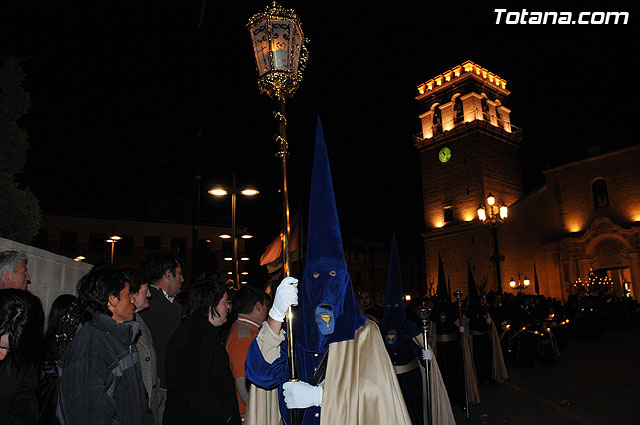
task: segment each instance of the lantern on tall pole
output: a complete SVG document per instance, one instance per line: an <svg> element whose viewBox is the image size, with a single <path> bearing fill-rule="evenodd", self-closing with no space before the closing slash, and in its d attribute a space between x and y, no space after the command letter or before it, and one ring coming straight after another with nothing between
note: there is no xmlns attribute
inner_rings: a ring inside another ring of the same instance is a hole
<svg viewBox="0 0 640 425"><path fill-rule="evenodd" d="M264 11L257 13L249 19L247 26L250 33L258 75L259 92L268 94L277 104L277 110L273 112L277 120L279 129L276 139L278 146L277 157L281 159L282 173L282 209L283 271L285 276L290 276L290 262L289 241L291 229L288 198L287 167L288 145L286 126L285 99L294 95L302 79L302 75L308 56L305 44L306 40L302 31L300 22L294 10L284 8L273 0L270 6L266 6ZM290 306L286 316L287 322L289 369L289 380L297 380L294 334L293 329L293 311Z"/></svg>

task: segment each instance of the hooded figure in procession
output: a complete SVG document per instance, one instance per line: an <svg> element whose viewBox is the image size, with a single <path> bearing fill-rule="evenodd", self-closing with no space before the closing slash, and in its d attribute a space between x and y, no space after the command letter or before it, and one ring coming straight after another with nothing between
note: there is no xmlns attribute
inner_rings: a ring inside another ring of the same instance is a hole
<svg viewBox="0 0 640 425"><path fill-rule="evenodd" d="M439 254L438 259L438 280L436 294L431 315L432 325L431 337L435 342L434 346L437 360L447 390L451 405L456 405L464 409L469 392L467 387L469 367L465 363L465 357L463 353L464 341L464 327L459 325L459 312L454 310L446 283L442 260ZM477 394L477 388L474 377L472 381Z"/></svg>
<svg viewBox="0 0 640 425"><path fill-rule="evenodd" d="M473 354L473 360L477 378L479 385L491 382L492 358L492 350L490 337L491 323L487 310L486 305L478 293L471 267L467 262L468 270L468 293L467 297L468 305L463 318L463 326L469 330L471 346L471 350Z"/></svg>
<svg viewBox="0 0 640 425"><path fill-rule="evenodd" d="M392 239L383 316L380 326L386 348L393 364L413 425L429 424L428 415L431 414L432 424L445 425L455 425L455 421L444 384L436 361L431 350L424 348L423 336L419 327L412 321L406 317L404 302L403 286L395 233ZM419 362L418 358L429 362L430 380L426 380L423 364ZM431 404L430 414L425 382L430 384Z"/></svg>
<svg viewBox="0 0 640 425"><path fill-rule="evenodd" d="M489 307L484 296L479 296L470 265L468 263L468 307L465 315L464 326L469 329L471 348L478 385L489 383L502 382L509 377L504 360L499 336L494 322L489 312Z"/></svg>
<svg viewBox="0 0 640 425"><path fill-rule="evenodd" d="M327 154L321 126L318 120L310 197L307 254L299 295L296 278L287 277L278 286L268 319L249 349L245 366L247 376L255 385L251 391L247 413L247 424L275 425L280 415L286 424L291 424L289 409L305 409L302 424L337 424L366 425L411 424L397 379L377 325L360 314L345 261ZM298 304L294 322L299 382L287 382L289 370L285 334L281 327L287 307ZM274 407L276 400L279 408Z"/></svg>

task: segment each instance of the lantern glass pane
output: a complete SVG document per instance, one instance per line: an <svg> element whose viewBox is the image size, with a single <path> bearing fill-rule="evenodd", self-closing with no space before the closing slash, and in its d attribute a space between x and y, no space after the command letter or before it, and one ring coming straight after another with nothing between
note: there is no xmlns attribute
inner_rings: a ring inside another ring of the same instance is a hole
<svg viewBox="0 0 640 425"><path fill-rule="evenodd" d="M499 210L500 214L500 218L502 219L506 219L508 214L508 209L505 205L501 206Z"/></svg>
<svg viewBox="0 0 640 425"><path fill-rule="evenodd" d="M294 32L291 40L292 48L291 46L293 57L292 65L293 67L292 72L297 74L300 58L301 50L303 39L303 35L301 30L300 25L296 24L294 27Z"/></svg>
<svg viewBox="0 0 640 425"><path fill-rule="evenodd" d="M294 27L294 23L290 21L280 20L275 20L271 22L271 45L273 56L273 62L274 70L279 71L291 71L291 62L290 57L291 43Z"/></svg>
<svg viewBox="0 0 640 425"><path fill-rule="evenodd" d="M269 58L269 47L267 29L267 20L265 19L257 24L250 30L251 34L257 69L260 76L271 70L271 66Z"/></svg>
<svg viewBox="0 0 640 425"><path fill-rule="evenodd" d="M486 216L485 209L481 207L477 211L478 217L481 221L485 221L486 220Z"/></svg>

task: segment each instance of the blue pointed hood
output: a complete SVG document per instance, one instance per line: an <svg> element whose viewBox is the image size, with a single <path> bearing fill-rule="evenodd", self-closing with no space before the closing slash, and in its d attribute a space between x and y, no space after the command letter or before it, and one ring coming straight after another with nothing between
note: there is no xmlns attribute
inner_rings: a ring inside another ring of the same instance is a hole
<svg viewBox="0 0 640 425"><path fill-rule="evenodd" d="M438 279L437 284L436 297L443 300L447 299L450 303L451 295L447 287L447 283L444 271L444 267L440 253L438 255Z"/></svg>
<svg viewBox="0 0 640 425"><path fill-rule="evenodd" d="M438 278L436 295L434 301L434 307L432 315L434 317L439 317L439 315L444 314L451 317L453 313L451 298L447 285L442 258L440 254L438 254Z"/></svg>
<svg viewBox="0 0 640 425"><path fill-rule="evenodd" d="M468 298L470 301L479 299L479 296L477 288L471 267L469 263L470 262L467 262L468 270Z"/></svg>
<svg viewBox="0 0 640 425"><path fill-rule="evenodd" d="M365 318L360 315L344 255L341 234L335 201L328 157L320 120L318 119L310 195L308 232L306 261L299 293L298 316L295 321L297 340L306 350L319 353L324 352L330 343L353 339L356 330L365 324Z"/></svg>
<svg viewBox="0 0 640 425"><path fill-rule="evenodd" d="M406 318L404 302L403 284L395 232L392 237L385 297L383 316L380 327L383 335L386 335L387 331L391 329L399 330Z"/></svg>

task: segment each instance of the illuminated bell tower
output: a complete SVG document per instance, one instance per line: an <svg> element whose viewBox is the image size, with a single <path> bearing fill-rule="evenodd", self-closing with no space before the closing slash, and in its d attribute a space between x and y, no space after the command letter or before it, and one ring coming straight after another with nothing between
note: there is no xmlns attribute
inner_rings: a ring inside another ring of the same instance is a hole
<svg viewBox="0 0 640 425"><path fill-rule="evenodd" d="M495 282L495 275L489 259L492 254L492 243L489 231L477 218L477 211L491 192L496 198L498 203L510 206L522 197L522 184L519 155L521 132L511 124L510 111L504 104L510 92L506 89L507 81L469 60L417 86L418 100L422 127L422 137L417 137L415 145L420 153L425 221L425 244L427 280L437 279L437 252L442 253L446 273L451 279L452 292L459 288L466 293L467 278L466 260L475 267L476 278Z"/></svg>

